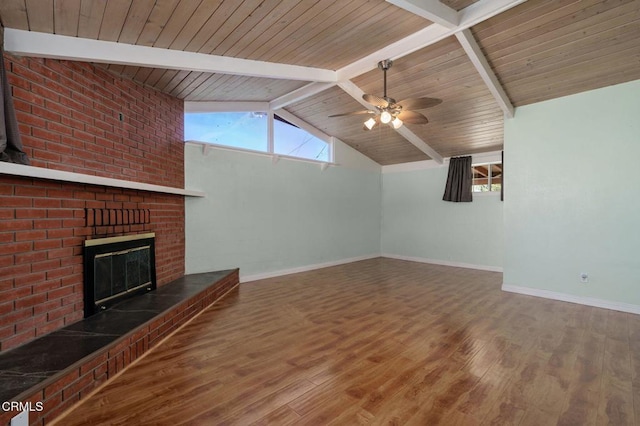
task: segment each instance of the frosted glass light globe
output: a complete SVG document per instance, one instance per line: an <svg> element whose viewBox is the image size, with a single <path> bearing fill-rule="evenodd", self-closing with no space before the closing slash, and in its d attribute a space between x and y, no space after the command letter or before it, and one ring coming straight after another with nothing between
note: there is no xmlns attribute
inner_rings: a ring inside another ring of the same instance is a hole
<svg viewBox="0 0 640 426"><path fill-rule="evenodd" d="M391 126L395 129L396 129L400 128L403 124L402 120L396 117L391 123Z"/></svg>
<svg viewBox="0 0 640 426"><path fill-rule="evenodd" d="M369 118L364 124L370 131L374 126L376 123L376 122L374 118Z"/></svg>

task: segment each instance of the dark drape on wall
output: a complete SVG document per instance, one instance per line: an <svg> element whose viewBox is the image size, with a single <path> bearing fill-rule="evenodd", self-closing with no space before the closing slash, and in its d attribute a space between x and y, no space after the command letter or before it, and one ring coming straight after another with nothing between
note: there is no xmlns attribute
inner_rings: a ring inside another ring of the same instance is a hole
<svg viewBox="0 0 640 426"><path fill-rule="evenodd" d="M23 150L11 94L11 91L6 73L4 62L3 39L3 29L0 25L0 125L0 161L24 164L30 164L29 160Z"/></svg>
<svg viewBox="0 0 640 426"><path fill-rule="evenodd" d="M448 175L443 198L444 201L461 202L472 202L472 156L467 156L465 157L459 157L451 158L449 164Z"/></svg>

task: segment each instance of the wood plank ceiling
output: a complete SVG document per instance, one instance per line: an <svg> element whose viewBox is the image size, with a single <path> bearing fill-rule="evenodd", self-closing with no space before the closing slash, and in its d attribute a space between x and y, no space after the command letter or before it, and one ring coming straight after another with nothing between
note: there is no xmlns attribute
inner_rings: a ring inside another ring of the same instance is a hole
<svg viewBox="0 0 640 426"><path fill-rule="evenodd" d="M334 70L341 70L429 27L432 22L383 0L243 0L1 0L0 17L4 26L9 28L159 48ZM519 106L632 80L640 79L640 0L529 0L471 26L471 33L511 104ZM423 111L431 122L425 125L405 126L443 157L502 149L503 139L503 112L456 37L450 36L435 43L406 54L399 54L388 74L388 93L396 99L425 96L443 99L442 105ZM383 165L429 159L428 155L388 127L366 131L362 129L363 116L328 118L332 114L364 109L362 105L341 89L336 86L285 106L287 111L328 134L333 135ZM187 101L271 101L306 86L310 81L294 80L123 65L105 64L109 70ZM365 93L382 95L382 72L374 68L376 59L367 70L349 79ZM493 0L441 0L442 5L464 12L488 6Z"/></svg>

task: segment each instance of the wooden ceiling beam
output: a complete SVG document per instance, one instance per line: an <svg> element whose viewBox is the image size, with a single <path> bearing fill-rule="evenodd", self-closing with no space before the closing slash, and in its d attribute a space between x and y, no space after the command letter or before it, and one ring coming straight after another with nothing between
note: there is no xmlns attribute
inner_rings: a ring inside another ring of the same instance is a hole
<svg viewBox="0 0 640 426"><path fill-rule="evenodd" d="M443 164L444 160L442 156L434 149L425 142L418 136L414 133L406 126L403 126L395 130L398 133L431 158L438 164Z"/></svg>
<svg viewBox="0 0 640 426"><path fill-rule="evenodd" d="M270 109L277 110L283 108L291 104L307 98L335 86L335 83L323 83L313 82L302 87L270 101Z"/></svg>
<svg viewBox="0 0 640 426"><path fill-rule="evenodd" d="M377 68L378 61L389 59L395 60L442 40L447 37L453 34L453 30L448 29L439 25L432 24L425 28L385 47L358 60L344 67L337 70L338 81L342 81L349 80Z"/></svg>
<svg viewBox="0 0 640 426"><path fill-rule="evenodd" d="M438 0L386 0L387 2L403 9L447 28L456 28L459 24L459 15L457 11L442 3Z"/></svg>
<svg viewBox="0 0 640 426"><path fill-rule="evenodd" d="M464 30L456 33L455 35L472 63L480 75L482 79L500 107L508 118L513 118L514 114L514 108L502 86L498 80L490 65L481 50L473 35L469 29Z"/></svg>
<svg viewBox="0 0 640 426"><path fill-rule="evenodd" d="M371 111L378 112L378 110L372 105L367 102L363 100L364 91L357 86L356 84L349 80L347 81L342 81L338 83L338 86L355 100L361 104L362 106Z"/></svg>
<svg viewBox="0 0 640 426"><path fill-rule="evenodd" d="M278 79L297 80L333 83L337 82L337 74L332 70L237 58L128 44L12 29L6 27L4 47L6 51L18 55L66 60L147 67L162 69L192 71Z"/></svg>

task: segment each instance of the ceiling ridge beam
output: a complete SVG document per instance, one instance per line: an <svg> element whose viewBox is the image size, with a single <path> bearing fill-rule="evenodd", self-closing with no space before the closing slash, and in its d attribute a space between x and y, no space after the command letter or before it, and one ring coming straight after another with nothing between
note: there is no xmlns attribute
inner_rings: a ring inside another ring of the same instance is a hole
<svg viewBox="0 0 640 426"><path fill-rule="evenodd" d="M443 163L443 157L423 140L409 129L406 126L402 126L394 131L397 132L429 157L439 164ZM375 107L367 103L362 97L365 92L352 82L351 80L338 82L338 86L353 98L368 109L374 111L376 111Z"/></svg>
<svg viewBox="0 0 640 426"><path fill-rule="evenodd" d="M437 0L385 0L389 3L406 10L418 16L422 17L442 26L452 29L458 27L460 19L459 13L455 10Z"/></svg>
<svg viewBox="0 0 640 426"><path fill-rule="evenodd" d="M469 28L455 34L456 37L462 46L470 60L480 75L482 79L500 107L508 118L513 118L514 114L514 108L509 99L501 84L498 80L496 76Z"/></svg>
<svg viewBox="0 0 640 426"><path fill-rule="evenodd" d="M336 83L338 74L332 70L277 63L166 49L106 41L89 39L5 28L4 47L6 51L14 54L35 57L146 67L212 73L240 75L254 77Z"/></svg>

